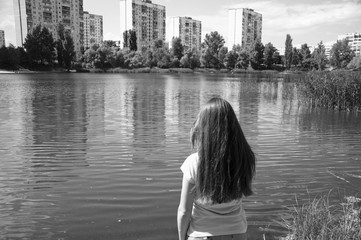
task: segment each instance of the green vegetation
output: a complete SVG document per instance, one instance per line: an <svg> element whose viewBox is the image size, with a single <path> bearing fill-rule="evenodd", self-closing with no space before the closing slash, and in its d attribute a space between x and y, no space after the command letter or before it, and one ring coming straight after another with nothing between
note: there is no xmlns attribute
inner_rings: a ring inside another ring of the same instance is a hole
<svg viewBox="0 0 361 240"><path fill-rule="evenodd" d="M292 39L290 35L288 34L286 35L285 50L285 63L286 69L290 69L291 68L292 60L293 48L292 43Z"/></svg>
<svg viewBox="0 0 361 240"><path fill-rule="evenodd" d="M58 39L56 43L57 55L58 62L59 66L63 67L69 71L71 67L72 62L75 58L74 43L69 31L65 31L63 24L59 24L58 27Z"/></svg>
<svg viewBox="0 0 361 240"><path fill-rule="evenodd" d="M43 65L47 64L52 65L56 53L55 52L56 43L55 43L51 33L46 27L42 27L41 25L37 25L32 31L28 33L24 43L24 47L30 59L30 63L35 63Z"/></svg>
<svg viewBox="0 0 361 240"><path fill-rule="evenodd" d="M317 69L318 70L324 70L326 66L327 62L327 57L325 53L325 47L322 41L318 44L318 45L316 49L314 50L313 55L313 68Z"/></svg>
<svg viewBox="0 0 361 240"><path fill-rule="evenodd" d="M298 201L296 206L290 209L290 216L281 223L282 226L289 230L289 233L285 240L341 240L361 239L361 214L360 210L361 204L361 199L354 197L346 197L342 203L338 204L331 204L327 196L323 196L314 199L306 204L299 206Z"/></svg>
<svg viewBox="0 0 361 240"><path fill-rule="evenodd" d="M265 67L263 66L264 56L264 52L265 48L261 41L258 39L252 44L251 49L249 52L250 62L250 64L252 68L257 70L261 70Z"/></svg>
<svg viewBox="0 0 361 240"><path fill-rule="evenodd" d="M352 48L348 45L348 41L345 39L341 41L337 41L332 47L332 48L330 52L331 56L330 61L331 65L336 68L346 68L347 66L355 56L355 53L350 49Z"/></svg>
<svg viewBox="0 0 361 240"><path fill-rule="evenodd" d="M23 65L27 65L28 64L24 62L27 60L27 55L24 50L23 48L16 48L10 44L9 48L4 46L0 48L0 69L13 70L17 70L20 63L21 63L21 59L23 61Z"/></svg>
<svg viewBox="0 0 361 240"><path fill-rule="evenodd" d="M296 83L297 88L301 101L309 104L313 108L325 108L343 111L361 111L361 72L343 71L321 72L317 72L313 71L306 74L305 77Z"/></svg>
<svg viewBox="0 0 361 240"><path fill-rule="evenodd" d="M216 31L214 32L209 33L211 34L206 34L204 41L202 44L202 51L201 60L202 66L206 67L207 68L217 68L215 69L221 68L222 64L222 62L219 58L219 54L224 45L225 42L223 37Z"/></svg>
<svg viewBox="0 0 361 240"><path fill-rule="evenodd" d="M347 68L351 69L355 69L356 71L356 69L361 70L361 55L359 56L355 56L350 62L347 66Z"/></svg>
<svg viewBox="0 0 361 240"><path fill-rule="evenodd" d="M24 48L21 47L15 48L11 45L8 47L2 47L0 51L0 68L11 70L18 70L24 68L35 70L51 70L57 67L64 68L68 70L70 69L75 58L74 43L69 30L65 30L63 26L60 23L57 27L58 33L58 39L54 40L51 32L45 27L38 25L27 34L24 44Z"/></svg>
<svg viewBox="0 0 361 240"><path fill-rule="evenodd" d="M356 57L354 53L350 48L346 40L339 41L332 47L331 58L327 59L322 41L318 45L311 54L309 45L303 44L299 50L292 46L292 37L287 33L285 45L285 55L281 56L280 52L270 43L264 44L257 38L251 46L244 46L236 45L229 49L224 46L224 38L216 31L207 34L201 45L200 49L190 49L182 43L181 38L174 38L171 43L166 43L161 40L156 40L148 46L144 46L138 49L136 31L128 30L123 33L123 46L119 46L113 41L105 41L101 44L93 44L87 49L83 49L75 55L74 48L74 43L69 31L61 23L57 27L56 40L48 29L39 25L29 32L24 43L24 48L4 47L0 50L0 68L11 70L26 68L33 70L51 70L55 68L62 70L75 69L79 71L110 71L122 68L130 70L138 68L160 68L164 69L177 68L191 68L216 69L220 72L234 72L253 70L270 70L281 71L285 70L298 71L323 70L331 67L335 69L350 69L357 70L361 68L360 56ZM171 44L170 49L167 44Z"/></svg>

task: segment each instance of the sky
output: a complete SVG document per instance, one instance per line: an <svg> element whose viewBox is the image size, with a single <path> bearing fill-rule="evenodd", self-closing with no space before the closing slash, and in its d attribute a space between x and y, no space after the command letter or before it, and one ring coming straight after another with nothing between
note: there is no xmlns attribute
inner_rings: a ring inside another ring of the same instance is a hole
<svg viewBox="0 0 361 240"><path fill-rule="evenodd" d="M290 34L293 40L293 45L296 46L306 43L311 46L314 46L321 41L325 43L337 41L337 35L356 32L361 34L361 0L271 0L179 0L154 0L151 2L166 6L166 11L167 17L180 16L185 16L202 21L202 36L204 40L205 34L216 31L222 35L226 42L228 37L228 8L250 8L257 12L262 14L263 22L262 42L265 44L270 42L278 49L284 48L285 44L286 35ZM119 0L83 0L84 10L94 14L98 14L103 16L104 40L120 40L122 34L120 32L120 20ZM13 0L0 0L0 29L5 31L6 44L12 43L16 46L15 25L13 6Z"/></svg>

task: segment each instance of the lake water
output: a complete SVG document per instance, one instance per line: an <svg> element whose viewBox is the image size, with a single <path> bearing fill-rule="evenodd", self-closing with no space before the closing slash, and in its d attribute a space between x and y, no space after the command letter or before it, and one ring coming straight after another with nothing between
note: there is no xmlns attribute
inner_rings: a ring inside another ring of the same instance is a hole
<svg viewBox="0 0 361 240"><path fill-rule="evenodd" d="M323 111L311 111L298 103L292 83L285 81L282 75L251 74L237 75L187 74L182 75L172 74L1 74L0 79L0 239L142 239L146 240L177 239L176 214L180 192L182 175L179 168L187 156L193 152L189 142L189 130L201 106L212 96L221 96L232 104L247 138L257 157L257 174L254 183L254 195L244 200L249 223L248 239L263 239L263 233L267 236L285 236L285 231L274 221L280 221L289 206L294 205L296 196L300 204L332 189L331 201L337 202L345 196L361 194L361 113Z"/></svg>

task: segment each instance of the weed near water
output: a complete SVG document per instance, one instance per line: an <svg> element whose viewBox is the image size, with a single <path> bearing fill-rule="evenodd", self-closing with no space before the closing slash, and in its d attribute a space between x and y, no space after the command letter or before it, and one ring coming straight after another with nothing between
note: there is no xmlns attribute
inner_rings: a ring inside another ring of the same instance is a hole
<svg viewBox="0 0 361 240"><path fill-rule="evenodd" d="M308 104L313 108L322 108L333 109L341 111L361 111L361 72L341 71L334 71L330 72L311 72L306 74L305 77L297 81L296 85L298 93L302 102Z"/></svg>
<svg viewBox="0 0 361 240"><path fill-rule="evenodd" d="M300 206L297 201L296 206L290 209L290 216L283 220L282 226L289 230L290 232L287 237L281 239L286 240L342 240L361 239L361 213L360 209L361 205L361 199L354 197L346 197L342 203L331 205L327 196L322 196Z"/></svg>

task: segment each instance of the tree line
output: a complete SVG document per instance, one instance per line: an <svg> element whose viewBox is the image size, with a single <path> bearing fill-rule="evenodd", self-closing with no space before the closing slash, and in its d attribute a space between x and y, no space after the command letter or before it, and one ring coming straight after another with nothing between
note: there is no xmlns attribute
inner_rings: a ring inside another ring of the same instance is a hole
<svg viewBox="0 0 361 240"><path fill-rule="evenodd" d="M0 48L0 68L15 70L20 68L37 69L47 69L56 66L61 67L65 69L70 70L75 59L74 43L70 33L71 32L66 30L62 24L58 24L57 29L58 39L54 40L53 36L49 29L40 25L33 28L27 35L24 42L23 47L18 47L16 48L12 45Z"/></svg>
<svg viewBox="0 0 361 240"><path fill-rule="evenodd" d="M360 56L356 57L348 44L347 40L338 41L333 45L329 60L326 56L324 43L320 42L312 53L308 44L303 44L300 49L293 47L291 35L287 34L285 44L285 52L282 56L272 43L263 44L260 40L254 41L252 45L245 47L236 44L229 50L225 45L224 38L216 31L206 34L200 49L186 49L180 38L173 38L170 48L163 40L155 40L150 47L137 48L137 37L134 29L123 32L123 44L122 48L116 45L116 41L105 41L101 44L92 44L89 49L81 49L81 55L76 59L73 40L69 31L66 30L62 24L57 24L57 39L54 39L50 31L45 27L39 25L27 34L23 47L16 48L12 46L0 48L0 68L10 69L27 68L31 69L43 66L54 67L61 67L68 70L73 69L88 69L95 68L99 69L120 68L125 68L129 69L146 67L171 68L195 68L236 69L247 69L263 70L272 69L281 70L286 69L309 70L315 69L322 70L328 65L337 68L361 68Z"/></svg>
<svg viewBox="0 0 361 240"><path fill-rule="evenodd" d="M284 61L286 69L291 69L292 66L298 69L305 70L317 69L318 70L324 70L327 65L337 69L342 69L346 68L353 69L359 69L361 66L361 56L356 56L355 53L348 44L348 39L339 40L331 47L329 59L326 54L325 46L321 40L320 44L319 42L311 54L310 47L306 44L302 44L300 50L292 46L292 38L288 33L286 37L285 48Z"/></svg>

